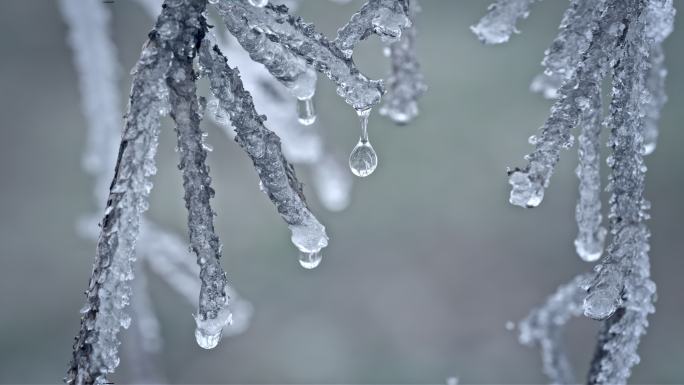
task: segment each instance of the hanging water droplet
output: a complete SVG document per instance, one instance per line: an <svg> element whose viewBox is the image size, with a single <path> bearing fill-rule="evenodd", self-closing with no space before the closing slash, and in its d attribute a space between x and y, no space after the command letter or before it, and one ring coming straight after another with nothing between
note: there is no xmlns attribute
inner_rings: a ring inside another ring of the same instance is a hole
<svg viewBox="0 0 684 385"><path fill-rule="evenodd" d="M211 4L217 4L219 0L208 0L208 3Z"/></svg>
<svg viewBox="0 0 684 385"><path fill-rule="evenodd" d="M300 252L299 257L299 263L303 268L308 270L316 268L320 263L322 259L322 255L320 251L316 252L310 252L312 253L304 252Z"/></svg>
<svg viewBox="0 0 684 385"><path fill-rule="evenodd" d="M366 177L373 173L377 166L378 161L377 159L377 155L371 144L367 141L360 140L350 154L349 165L352 172L359 177Z"/></svg>
<svg viewBox="0 0 684 385"><path fill-rule="evenodd" d="M349 158L349 166L354 175L361 177L365 177L373 173L377 166L378 162L377 155L368 138L368 120L370 115L371 109L357 111L361 122L361 135L359 141L352 151Z"/></svg>
<svg viewBox="0 0 684 385"><path fill-rule="evenodd" d="M249 2L252 6L259 7L263 7L267 5L268 4L268 0L249 0Z"/></svg>
<svg viewBox="0 0 684 385"><path fill-rule="evenodd" d="M206 349L211 349L215 348L218 344L221 338L222 333L221 331L215 334L210 334L200 328L196 328L195 333L196 342L201 348Z"/></svg>
<svg viewBox="0 0 684 385"><path fill-rule="evenodd" d="M306 126L311 125L316 121L316 114L314 102L312 97L307 97L309 98L298 99L297 106L298 119L301 124Z"/></svg>

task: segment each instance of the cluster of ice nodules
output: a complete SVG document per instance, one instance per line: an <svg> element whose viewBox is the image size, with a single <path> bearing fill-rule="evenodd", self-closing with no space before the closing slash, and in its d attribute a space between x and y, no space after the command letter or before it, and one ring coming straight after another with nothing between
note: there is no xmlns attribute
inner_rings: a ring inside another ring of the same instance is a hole
<svg viewBox="0 0 684 385"><path fill-rule="evenodd" d="M603 320L613 315L620 305L620 291L613 287L606 287L604 288L599 288L594 290L587 295L584 301L583 306L584 315L595 320Z"/></svg>
<svg viewBox="0 0 684 385"><path fill-rule="evenodd" d="M539 183L531 181L528 174L522 171L514 171L509 178L509 183L512 187L509 198L509 202L514 205L527 208L536 207L542 202L544 195L544 188Z"/></svg>
<svg viewBox="0 0 684 385"><path fill-rule="evenodd" d="M405 14L396 12L387 8L381 7L377 11L372 21L374 32L380 36L381 40L385 43L391 43L399 40L402 34L402 30L411 26L411 22Z"/></svg>
<svg viewBox="0 0 684 385"><path fill-rule="evenodd" d="M516 23L519 19L528 17L529 11L529 6L536 0L497 0L497 2L490 5L488 13L479 21L477 25L471 27L472 32L483 42L489 44L499 44L508 41L511 35L519 32L516 28Z"/></svg>
<svg viewBox="0 0 684 385"><path fill-rule="evenodd" d="M645 37L653 39L658 44L662 43L671 33L674 27L674 23L675 11L673 5L673 0L661 0L659 1L649 1L644 13L643 17L645 25Z"/></svg>
<svg viewBox="0 0 684 385"><path fill-rule="evenodd" d="M318 252L328 245L328 237L326 233L325 228L315 217L310 215L304 217L300 224L290 224L289 227L291 231L291 242L297 247L300 252L307 253L313 253Z"/></svg>
<svg viewBox="0 0 684 385"><path fill-rule="evenodd" d="M223 328L232 324L233 320L233 315L229 307L226 304L216 315L216 317L204 319L199 315L195 316L196 327L195 336L197 344L204 349L212 349L217 346L222 336Z"/></svg>

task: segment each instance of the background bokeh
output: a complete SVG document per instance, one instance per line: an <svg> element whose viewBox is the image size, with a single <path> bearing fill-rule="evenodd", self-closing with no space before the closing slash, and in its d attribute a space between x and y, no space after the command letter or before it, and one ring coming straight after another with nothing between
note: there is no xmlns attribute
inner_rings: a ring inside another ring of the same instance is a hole
<svg viewBox="0 0 684 385"><path fill-rule="evenodd" d="M562 283L591 268L574 254L576 186L576 150L565 151L542 206L531 211L509 206L506 166L518 166L531 147L526 140L544 121L551 103L527 91L529 82L539 70L542 53L555 35L566 1L540 2L509 44L493 47L480 45L468 28L484 13L488 0L425 0L418 20L420 56L430 90L422 100L419 120L400 128L374 113L369 129L381 163L373 176L355 183L352 205L342 213L330 213L321 208L308 188L311 203L332 237L320 268L308 272L300 268L286 228L265 196L258 191L256 174L244 153L211 124L206 125L214 150L210 155L219 235L224 245L224 264L235 287L256 306L253 321L247 333L224 341L214 351L203 351L194 343L192 307L154 276L149 277L155 308L161 318L165 346L159 359L160 368L171 383L441 383L451 375L466 383L544 383L537 350L519 345L515 333L505 330L507 320L517 321ZM0 63L0 364L1 383L55 383L61 380L68 362L94 254L94 244L76 235L76 219L94 209L91 179L80 169L86 129L80 106L77 80L63 22L53 0L4 0L0 2L0 31L4 40ZM684 383L683 226L684 158L682 154L684 108L684 28L677 29L666 43L669 102L663 112L658 150L648 158L647 197L652 200L652 268L658 287L657 311L640 349L643 361L634 369L633 383ZM158 154L159 169L151 199L150 217L180 235L186 235L185 216L172 127L166 121ZM321 80L317 97L321 130L342 162L357 140L359 126L354 112L339 99L329 81ZM152 22L135 3L125 0L112 3L113 32L122 64L122 93L127 94L130 78L124 75L133 64ZM331 37L360 4L359 0L343 6L320 0L309 0L299 13ZM571 323L566 339L580 379L584 377L593 348L597 324L581 318ZM361 70L375 78L386 76L387 65L374 38L360 46L355 56ZM124 353L115 383L134 382L130 361ZM300 174L305 183L310 178L303 169Z"/></svg>

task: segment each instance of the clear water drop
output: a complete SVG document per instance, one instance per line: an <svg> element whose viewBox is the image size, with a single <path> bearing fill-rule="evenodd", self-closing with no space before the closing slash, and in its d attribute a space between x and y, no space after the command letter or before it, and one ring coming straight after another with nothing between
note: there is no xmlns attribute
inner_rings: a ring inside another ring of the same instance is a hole
<svg viewBox="0 0 684 385"><path fill-rule="evenodd" d="M208 3L211 4L217 4L219 0L208 0Z"/></svg>
<svg viewBox="0 0 684 385"><path fill-rule="evenodd" d="M322 255L320 251L316 252L300 252L299 257L299 262L301 266L305 269L310 270L316 268L320 264L322 259Z"/></svg>
<svg viewBox="0 0 684 385"><path fill-rule="evenodd" d="M298 99L297 106L298 119L301 124L307 126L312 125L316 120L316 112L314 102L312 97L307 98Z"/></svg>
<svg viewBox="0 0 684 385"><path fill-rule="evenodd" d="M249 0L249 2L252 6L259 7L265 7L268 3L270 1L266 0Z"/></svg>
<svg viewBox="0 0 684 385"><path fill-rule="evenodd" d="M377 166L378 162L377 155L370 142L360 139L356 146L352 151L349 158L349 165L352 172L359 177L366 177L373 173Z"/></svg>
<svg viewBox="0 0 684 385"><path fill-rule="evenodd" d="M211 349L215 348L218 344L221 338L222 332L220 331L214 334L208 333L200 328L196 328L195 332L195 336L197 344L204 349Z"/></svg>
<svg viewBox="0 0 684 385"><path fill-rule="evenodd" d="M352 172L359 177L366 177L373 173L377 166L378 162L377 154L370 143L368 136L368 121L371 111L371 109L357 111L361 124L361 135L359 141L352 151L349 158L349 165Z"/></svg>

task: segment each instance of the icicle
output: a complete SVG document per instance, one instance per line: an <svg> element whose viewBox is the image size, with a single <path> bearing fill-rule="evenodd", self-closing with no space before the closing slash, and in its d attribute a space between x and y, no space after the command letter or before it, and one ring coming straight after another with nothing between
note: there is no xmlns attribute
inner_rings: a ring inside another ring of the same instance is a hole
<svg viewBox="0 0 684 385"><path fill-rule="evenodd" d="M360 118L361 126L361 135L359 141L352 151L349 158L349 165L352 172L359 177L366 177L373 173L377 166L378 161L376 153L369 140L368 133L368 122L371 111L371 109L357 111Z"/></svg>
<svg viewBox="0 0 684 385"><path fill-rule="evenodd" d="M297 109L298 115L298 121L303 125L309 126L313 124L316 120L316 113L313 98L309 97L310 98L298 99Z"/></svg>
<svg viewBox="0 0 684 385"><path fill-rule="evenodd" d="M393 43L388 46L391 63L391 74L388 80L388 92L385 98L385 102L380 110L380 114L388 117L398 124L405 124L414 119L418 114L418 100L427 89L420 67L415 50L416 29L413 21L420 8L416 0L411 0L409 10L411 26L404 31L401 40Z"/></svg>
<svg viewBox="0 0 684 385"><path fill-rule="evenodd" d="M313 97L315 95L317 76L314 70L308 69L301 73L295 81L284 84L289 87L291 92L298 100L297 106L298 120L302 125L308 126L313 124L316 120L316 114Z"/></svg>
<svg viewBox="0 0 684 385"><path fill-rule="evenodd" d="M593 91L589 91L588 98L578 100L582 115L580 119L581 133L579 137L579 147L578 151L579 163L576 173L580 181L579 191L580 198L576 208L576 217L579 230L578 235L574 243L578 254L585 261L592 262L599 259L603 250L607 230L601 226L601 197L600 162L601 103L600 86L596 84L592 85Z"/></svg>

